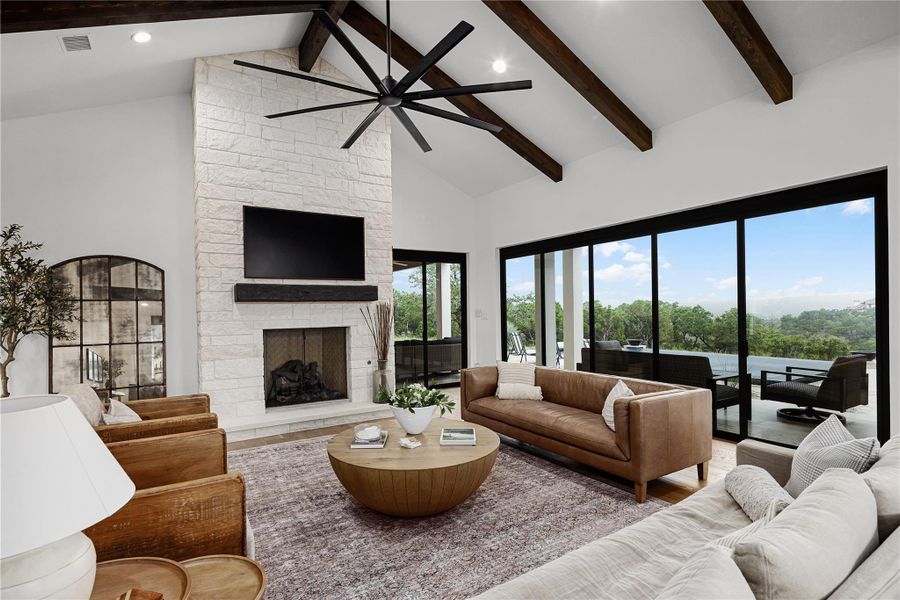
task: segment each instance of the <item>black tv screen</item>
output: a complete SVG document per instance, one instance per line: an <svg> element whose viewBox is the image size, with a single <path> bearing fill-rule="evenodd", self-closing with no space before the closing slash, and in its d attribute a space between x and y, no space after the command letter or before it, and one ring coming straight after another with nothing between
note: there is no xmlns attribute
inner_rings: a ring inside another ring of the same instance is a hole
<svg viewBox="0 0 900 600"><path fill-rule="evenodd" d="M248 206L244 206L243 215L244 237L244 275L248 278L365 280L364 218Z"/></svg>

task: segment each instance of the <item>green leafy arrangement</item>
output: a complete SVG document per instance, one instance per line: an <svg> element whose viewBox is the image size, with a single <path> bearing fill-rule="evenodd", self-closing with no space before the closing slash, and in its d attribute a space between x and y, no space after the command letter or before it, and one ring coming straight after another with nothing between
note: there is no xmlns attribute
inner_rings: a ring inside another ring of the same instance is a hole
<svg viewBox="0 0 900 600"><path fill-rule="evenodd" d="M23 338L32 334L64 340L72 337L66 325L76 319L75 303L69 285L56 278L42 260L29 255L41 249L42 244L21 240L21 225L11 223L0 232L0 351L0 397L9 397L9 383L8 368L15 359L15 351Z"/></svg>
<svg viewBox="0 0 900 600"><path fill-rule="evenodd" d="M430 389L419 383L405 384L393 392L391 392L383 388L378 392L378 399L380 403L385 403L400 409L408 410L413 413L415 408L422 408L434 406L439 407L441 417L447 412L452 412L456 404L444 393L436 389Z"/></svg>

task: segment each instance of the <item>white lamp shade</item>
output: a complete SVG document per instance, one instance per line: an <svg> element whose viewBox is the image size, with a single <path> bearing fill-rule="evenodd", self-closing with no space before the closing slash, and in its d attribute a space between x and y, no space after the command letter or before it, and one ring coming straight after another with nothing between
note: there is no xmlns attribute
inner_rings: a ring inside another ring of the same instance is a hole
<svg viewBox="0 0 900 600"><path fill-rule="evenodd" d="M134 495L135 486L70 398L58 395L12 397L0 401L0 452L0 483L2 491L0 506L0 558L5 558L57 541L82 530L113 514Z"/></svg>

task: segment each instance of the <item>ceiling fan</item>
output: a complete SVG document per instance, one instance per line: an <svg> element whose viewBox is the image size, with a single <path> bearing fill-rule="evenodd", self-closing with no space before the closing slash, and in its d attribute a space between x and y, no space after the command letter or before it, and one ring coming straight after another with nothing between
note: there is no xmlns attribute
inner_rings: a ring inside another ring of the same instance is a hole
<svg viewBox="0 0 900 600"><path fill-rule="evenodd" d="M391 75L391 50L390 1L387 0L386 36L387 76L380 80L373 69L346 35L324 9L314 9L315 15L343 47L375 87L376 92L304 74L251 63L236 59L233 64L297 78L369 96L365 99L288 111L265 116L272 119L326 110L378 103L340 148L348 149L386 108L390 109L424 152L432 149L404 109L415 111L439 117L495 133L499 133L503 128L490 123L420 103L417 101L452 96L528 89L532 88L532 82L527 80L481 84L414 92L408 91L428 70L474 30L473 26L463 20L397 82Z"/></svg>

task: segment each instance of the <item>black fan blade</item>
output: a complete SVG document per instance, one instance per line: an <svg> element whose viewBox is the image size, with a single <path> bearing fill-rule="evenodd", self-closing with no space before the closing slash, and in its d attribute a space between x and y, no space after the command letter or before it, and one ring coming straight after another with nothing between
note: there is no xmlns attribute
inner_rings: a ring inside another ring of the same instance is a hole
<svg viewBox="0 0 900 600"><path fill-rule="evenodd" d="M284 75L333 87L374 97L378 97L379 93L348 85L308 75L301 73L297 73L280 69L252 63L240 60L235 60L234 64L263 71Z"/></svg>
<svg viewBox="0 0 900 600"><path fill-rule="evenodd" d="M314 9L315 14L330 32L335 39L343 46L345 50L378 90L387 93L385 86L369 64L351 41L337 24L324 9Z"/></svg>
<svg viewBox="0 0 900 600"><path fill-rule="evenodd" d="M380 104L375 107L353 132L341 147L343 149L349 149L353 144L371 124L387 106Z"/></svg>
<svg viewBox="0 0 900 600"><path fill-rule="evenodd" d="M532 84L531 80L515 81L481 84L449 88L407 93L403 95L403 100L412 101L462 95L530 89L532 88Z"/></svg>
<svg viewBox="0 0 900 600"><path fill-rule="evenodd" d="M401 107L398 106L391 109L394 114L416 142L423 152L430 152L432 149L421 133L411 119Z"/></svg>
<svg viewBox="0 0 900 600"><path fill-rule="evenodd" d="M400 104L404 108L443 118L495 133L502 131L502 127L497 126L478 119L472 118L448 111L427 105L404 101Z"/></svg>
<svg viewBox="0 0 900 600"><path fill-rule="evenodd" d="M402 94L424 75L427 71L470 33L474 30L473 26L462 20L458 25L439 42L430 52L417 62L401 80L389 91L392 95L397 96Z"/></svg>
<svg viewBox="0 0 900 600"><path fill-rule="evenodd" d="M372 98L374 99L367 99L342 103L319 106L312 107L268 115L264 118L272 119L285 117L295 115L334 109L356 106L377 102L379 100Z"/></svg>

